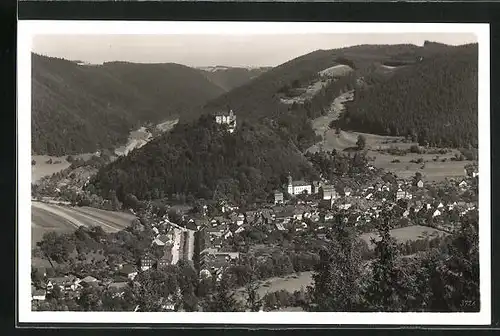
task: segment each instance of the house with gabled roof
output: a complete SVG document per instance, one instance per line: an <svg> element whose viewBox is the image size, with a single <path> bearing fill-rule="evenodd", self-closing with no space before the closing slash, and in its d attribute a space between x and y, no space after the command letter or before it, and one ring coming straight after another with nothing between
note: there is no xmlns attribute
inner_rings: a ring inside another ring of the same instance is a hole
<svg viewBox="0 0 500 336"><path fill-rule="evenodd" d="M147 254L143 256L140 261L141 269L142 271L146 271L153 267L155 262L155 261L151 255Z"/></svg>
<svg viewBox="0 0 500 336"><path fill-rule="evenodd" d="M467 188L468 184L466 180L462 180L458 185L460 187L464 189Z"/></svg>
<svg viewBox="0 0 500 336"><path fill-rule="evenodd" d="M333 185L324 185L321 189L322 199L325 200L338 199L340 196L336 189Z"/></svg>
<svg viewBox="0 0 500 336"><path fill-rule="evenodd" d="M122 266L123 267L119 270L119 274L123 275L130 279L130 280L134 280L138 273L137 269L133 265L129 264L126 264Z"/></svg>
<svg viewBox="0 0 500 336"><path fill-rule="evenodd" d="M171 251L165 251L164 255L157 261L156 265L157 269L161 269L167 267L167 266L172 264L172 262L173 256Z"/></svg>
<svg viewBox="0 0 500 336"><path fill-rule="evenodd" d="M165 234L160 234L162 235L159 235L153 240L152 245L160 246L162 247L166 245L170 242L171 242L171 238L170 236Z"/></svg>
<svg viewBox="0 0 500 336"><path fill-rule="evenodd" d="M50 291L56 286L58 286L61 290L65 291L66 290L71 290L75 291L78 286L79 279L76 277L72 275L65 275L67 276L59 277L54 277L48 278L48 281L46 287L47 290Z"/></svg>
<svg viewBox="0 0 500 336"><path fill-rule="evenodd" d="M283 204L284 202L284 194L281 192L276 190L274 193L274 204Z"/></svg>
<svg viewBox="0 0 500 336"><path fill-rule="evenodd" d="M91 276L87 276L85 277L79 281L79 284L83 286L94 286L98 285L99 282L95 277Z"/></svg>

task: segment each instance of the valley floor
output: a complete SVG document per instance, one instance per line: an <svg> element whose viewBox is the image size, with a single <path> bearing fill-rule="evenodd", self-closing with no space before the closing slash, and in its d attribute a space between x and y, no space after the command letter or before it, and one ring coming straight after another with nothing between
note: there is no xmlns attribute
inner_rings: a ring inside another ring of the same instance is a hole
<svg viewBox="0 0 500 336"><path fill-rule="evenodd" d="M330 122L339 118L344 108L343 104L350 99L351 92L347 92L336 98L332 104L328 114L315 119L312 122L313 128L317 134L322 136L322 140L308 149L309 152L316 152L321 150L328 151L336 150L343 151L347 149L356 147L356 143L359 135L363 135L366 139L366 149L368 149L367 155L374 158L373 165L396 174L401 178L408 178L415 175L416 172L420 172L427 181L441 181L448 177L465 177L464 166L471 163L473 161L453 161L449 160L459 151L453 150L449 153L442 155L409 153L403 156L398 156L382 153L377 151L395 147L402 149L408 149L417 143L403 142L404 137L386 136L343 130L342 129L338 135L335 129L329 127ZM409 162L420 158L421 157L426 165ZM392 162L395 160L399 160L399 162ZM445 162L441 161L446 158Z"/></svg>

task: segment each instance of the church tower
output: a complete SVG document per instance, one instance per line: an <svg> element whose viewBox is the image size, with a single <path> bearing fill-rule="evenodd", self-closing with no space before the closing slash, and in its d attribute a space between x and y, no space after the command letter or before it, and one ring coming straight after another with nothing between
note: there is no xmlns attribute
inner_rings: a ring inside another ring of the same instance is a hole
<svg viewBox="0 0 500 336"><path fill-rule="evenodd" d="M292 177L289 172L288 179L288 184L287 188L288 194L292 195L294 194L293 191L293 182Z"/></svg>

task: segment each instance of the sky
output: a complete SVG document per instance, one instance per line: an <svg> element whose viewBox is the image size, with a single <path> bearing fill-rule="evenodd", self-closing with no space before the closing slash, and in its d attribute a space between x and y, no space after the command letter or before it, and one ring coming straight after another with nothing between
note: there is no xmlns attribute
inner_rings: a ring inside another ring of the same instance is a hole
<svg viewBox="0 0 500 336"><path fill-rule="evenodd" d="M47 56L58 57L70 60L78 60L91 63L101 63L111 61L124 61L140 63L177 63L189 66L213 66L217 65L234 66L276 66L297 57L319 49L332 49L361 44L391 44L408 43L420 45L426 40L454 45L478 42L475 34L459 33L354 34L350 34L301 34L279 35L128 35L38 35L34 37L32 47L33 52Z"/></svg>

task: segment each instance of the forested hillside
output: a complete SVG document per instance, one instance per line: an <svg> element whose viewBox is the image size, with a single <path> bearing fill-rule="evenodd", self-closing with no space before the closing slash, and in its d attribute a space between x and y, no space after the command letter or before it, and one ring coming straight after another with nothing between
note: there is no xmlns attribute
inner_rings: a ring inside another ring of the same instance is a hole
<svg viewBox="0 0 500 336"><path fill-rule="evenodd" d="M291 85L295 82L306 83L318 77L318 72L338 64L346 64L360 70L365 69L377 62L383 62L391 60L400 55L411 55L416 58L433 52L424 47L408 44L400 45L363 45L338 49L316 51L291 60L264 73L254 80L218 97L207 104L205 109L213 111L228 105L242 114L254 116L267 116L283 110L287 106L280 106L276 93L286 85Z"/></svg>
<svg viewBox="0 0 500 336"><path fill-rule="evenodd" d="M478 90L478 46L474 44L452 48L428 43L428 48L441 51L414 64L398 69L388 80L382 81L367 88L356 91L354 102L350 103L340 126L358 131L385 135L410 136L422 144L457 147L477 146Z"/></svg>
<svg viewBox="0 0 500 336"><path fill-rule="evenodd" d="M245 84L250 81L259 76L271 68L266 67L252 68L228 67L218 68L220 67L213 67L211 68L201 68L203 74L211 81L226 91L229 91L235 88Z"/></svg>
<svg viewBox="0 0 500 336"><path fill-rule="evenodd" d="M129 131L148 121L155 122L184 113L204 104L208 100L222 93L223 89L209 81L199 70L176 64L139 64L120 62L113 62L100 65L79 65L75 62L32 54L32 151L37 154L62 155L96 151L97 149L113 147L126 141Z"/></svg>
<svg viewBox="0 0 500 336"><path fill-rule="evenodd" d="M331 50L319 50L294 59L270 70L244 85L236 88L208 102L205 106L205 112L212 113L230 106L239 116L254 119L267 119L268 124L278 132L287 136L301 149L305 149L317 140L309 121L325 113L333 99L342 91L348 90L360 85L361 78L363 85L377 86L392 76L378 71L381 65L387 62L405 62L405 64L415 64L445 50L453 50L450 46L435 44L427 42L423 47L408 44L396 45L363 45ZM344 77L338 78L325 86L313 97L302 104L287 105L280 102L281 94L292 88L308 86L318 80L319 72L326 69L339 64L347 65L356 70Z"/></svg>
<svg viewBox="0 0 500 336"><path fill-rule="evenodd" d="M228 198L242 202L267 198L275 188L279 187L284 183L289 172L296 178L309 178L316 176L310 164L290 142L281 138L265 126L245 121L240 123L235 133L231 134L225 131L223 126L216 124L212 116L206 115L191 123L176 125L172 131L119 159L100 170L89 186L91 192L96 192L108 198L115 190L119 199L123 199L128 194L132 194L141 199L155 199L165 197L181 198L193 196L199 198L214 199Z"/></svg>

